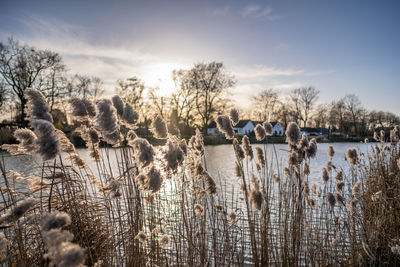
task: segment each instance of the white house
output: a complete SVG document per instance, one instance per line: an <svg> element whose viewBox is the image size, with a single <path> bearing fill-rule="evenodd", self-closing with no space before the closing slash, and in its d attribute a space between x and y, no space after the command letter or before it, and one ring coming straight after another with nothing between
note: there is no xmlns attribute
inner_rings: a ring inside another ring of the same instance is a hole
<svg viewBox="0 0 400 267"><path fill-rule="evenodd" d="M258 122L249 120L240 120L237 125L233 126L234 131L240 136L253 134L255 126L258 124L262 124L262 122ZM283 136L284 134L284 130L280 123L278 122L271 122L271 123L273 127L272 135L277 136ZM207 132L208 135L217 135L221 134L218 129L214 120L208 127Z"/></svg>
<svg viewBox="0 0 400 267"><path fill-rule="evenodd" d="M239 135L250 135L254 130L254 125L252 121L250 120L240 120L237 125L233 126L234 131ZM214 121L208 126L207 133L209 135L217 135L221 134L216 125L216 122Z"/></svg>

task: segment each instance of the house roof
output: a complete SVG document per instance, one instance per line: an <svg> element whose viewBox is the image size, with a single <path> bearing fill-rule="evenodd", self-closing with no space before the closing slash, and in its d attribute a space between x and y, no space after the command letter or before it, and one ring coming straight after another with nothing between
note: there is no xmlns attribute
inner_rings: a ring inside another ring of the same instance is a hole
<svg viewBox="0 0 400 267"><path fill-rule="evenodd" d="M263 122L261 121L254 121L252 122L256 125L259 124L263 124ZM279 122L275 121L272 121L274 122L270 122L273 127Z"/></svg>

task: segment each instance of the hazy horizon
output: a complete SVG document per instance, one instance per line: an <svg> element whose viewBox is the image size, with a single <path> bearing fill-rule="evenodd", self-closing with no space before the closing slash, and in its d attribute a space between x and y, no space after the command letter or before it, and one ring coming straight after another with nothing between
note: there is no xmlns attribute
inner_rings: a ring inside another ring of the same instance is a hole
<svg viewBox="0 0 400 267"><path fill-rule="evenodd" d="M162 94L166 95L174 89L170 74L173 69L189 68L196 62L219 61L224 63L227 70L236 76L237 83L231 92L238 105L243 106L249 103L250 98L263 89L274 88L283 93L302 86L313 86L320 90L319 104L336 100L350 93L358 95L364 107L370 110L375 109L400 113L400 108L397 102L400 97L398 68L400 64L400 35L398 31L400 24L400 2L386 1L367 3L363 1L309 1L305 2L275 1L204 1L200 2L178 1L150 1L142 2L120 1L116 2L90 1L83 3L72 1L61 3L49 1L3 1L0 13L0 40L4 41L11 36L23 43L57 52L62 56L71 73L97 76L104 80L107 94L112 94L117 80L137 75L149 86L160 86Z"/></svg>

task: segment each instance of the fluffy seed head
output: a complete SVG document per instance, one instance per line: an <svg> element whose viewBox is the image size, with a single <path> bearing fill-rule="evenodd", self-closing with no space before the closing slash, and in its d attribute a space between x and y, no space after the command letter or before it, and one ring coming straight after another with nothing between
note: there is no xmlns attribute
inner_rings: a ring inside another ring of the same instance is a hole
<svg viewBox="0 0 400 267"><path fill-rule="evenodd" d="M69 215L67 213L63 212L57 212L43 214L41 222L41 227L42 231L48 231L52 229L60 228L66 226L67 226L71 223L71 219Z"/></svg>
<svg viewBox="0 0 400 267"><path fill-rule="evenodd" d="M145 167L149 165L153 162L154 158L154 150L152 146L146 139L141 138L137 138L133 140L132 145L133 148L136 161L141 167Z"/></svg>
<svg viewBox="0 0 400 267"><path fill-rule="evenodd" d="M16 205L0 217L0 225L6 223L11 223L16 221L20 218L31 208L36 205L36 201L32 198L29 198L24 200L20 200Z"/></svg>
<svg viewBox="0 0 400 267"><path fill-rule="evenodd" d="M94 124L95 128L103 134L105 141L111 144L115 144L119 142L120 136L118 129L116 110L113 106L111 101L108 99L103 99L97 102L97 108L98 112L94 119Z"/></svg>
<svg viewBox="0 0 400 267"><path fill-rule="evenodd" d="M39 91L35 89L29 88L24 91L25 97L27 100L27 113L28 117L31 122L35 120L45 120L51 123L53 123L53 119L50 113L50 110L45 98L43 94Z"/></svg>
<svg viewBox="0 0 400 267"><path fill-rule="evenodd" d="M250 203L251 203L254 210L261 210L262 203L263 201L263 197L261 192L257 190L253 189L250 193Z"/></svg>
<svg viewBox="0 0 400 267"><path fill-rule="evenodd" d="M329 146L328 149L327 153L331 160L332 160L333 157L335 153L333 146Z"/></svg>
<svg viewBox="0 0 400 267"><path fill-rule="evenodd" d="M346 151L346 157L350 164L352 165L356 164L358 157L357 152L355 148L348 148Z"/></svg>
<svg viewBox="0 0 400 267"><path fill-rule="evenodd" d="M317 148L317 143L315 138L312 138L310 141L309 145L306 152L308 158L314 158L316 155L318 149Z"/></svg>
<svg viewBox="0 0 400 267"><path fill-rule="evenodd" d="M148 173L147 174L148 178L149 177L147 186L147 190L152 191L150 192L155 193L159 191L161 187L162 183L162 180L160 172L157 170L155 166L152 166L152 167Z"/></svg>
<svg viewBox="0 0 400 267"><path fill-rule="evenodd" d="M231 122L228 116L224 115L221 115L217 117L216 122L218 128L220 132L224 133L225 137L228 139L233 139L234 135L234 130L233 130Z"/></svg>
<svg viewBox="0 0 400 267"><path fill-rule="evenodd" d="M57 134L54 127L52 123L46 120L37 119L31 122L33 128L35 133L38 138L35 140L35 144L36 144L38 148L36 152L40 154L44 161L53 159L57 156L60 151L60 146Z"/></svg>
<svg viewBox="0 0 400 267"><path fill-rule="evenodd" d="M266 135L271 136L273 131L273 127L271 123L267 122L264 122L263 124L264 130L265 128Z"/></svg>
<svg viewBox="0 0 400 267"><path fill-rule="evenodd" d="M30 152L34 150L35 148L35 142L37 138L35 134L30 130L26 128L22 128L24 129L18 129L14 132L14 136L23 148L28 152Z"/></svg>
<svg viewBox="0 0 400 267"><path fill-rule="evenodd" d="M333 194L330 192L328 192L327 195L327 200L331 208L333 209L336 203L336 199L334 195L335 194Z"/></svg>
<svg viewBox="0 0 400 267"><path fill-rule="evenodd" d="M255 131L255 135L257 140L260 141L264 140L264 139L266 135L266 134L265 130L263 126L259 124L257 124L254 130Z"/></svg>
<svg viewBox="0 0 400 267"><path fill-rule="evenodd" d="M310 168L308 163L305 163L304 166L303 172L303 176L308 176L310 173Z"/></svg>
<svg viewBox="0 0 400 267"><path fill-rule="evenodd" d="M352 189L352 194L355 198L359 198L361 194L361 182L359 181L357 181L354 185Z"/></svg>
<svg viewBox="0 0 400 267"><path fill-rule="evenodd" d="M118 115L121 116L123 115L124 109L124 104L122 100L119 95L114 95L112 98L112 102L114 107L115 107L116 110Z"/></svg>
<svg viewBox="0 0 400 267"><path fill-rule="evenodd" d="M212 177L210 175L207 171L204 171L204 176L206 187L206 189L209 194L215 194L216 192L216 184Z"/></svg>
<svg viewBox="0 0 400 267"><path fill-rule="evenodd" d="M290 122L287 127L286 132L286 141L289 145L296 146L297 143L300 137L300 129L297 124L298 123L292 122Z"/></svg>
<svg viewBox="0 0 400 267"><path fill-rule="evenodd" d="M258 160L261 166L264 166L265 164L264 154L262 148L258 147L254 148L256 149L256 152Z"/></svg>
<svg viewBox="0 0 400 267"><path fill-rule="evenodd" d="M129 124L134 124L138 121L139 117L138 113L133 109L132 105L126 103L124 109L123 108L122 120Z"/></svg>
<svg viewBox="0 0 400 267"><path fill-rule="evenodd" d="M228 220L232 223L230 224L235 224L237 221L237 216L236 212L232 210L232 211L229 212L227 216Z"/></svg>
<svg viewBox="0 0 400 267"><path fill-rule="evenodd" d="M239 114L237 110L235 109L231 109L230 112L229 117L232 123L232 125L236 125L239 121Z"/></svg>
<svg viewBox="0 0 400 267"><path fill-rule="evenodd" d="M156 138L158 138L163 139L167 137L168 133L166 122L164 120L160 115L156 115L151 124L151 130Z"/></svg>
<svg viewBox="0 0 400 267"><path fill-rule="evenodd" d="M329 180L329 176L328 172L326 168L323 168L322 176L322 180L325 182L327 182Z"/></svg>
<svg viewBox="0 0 400 267"><path fill-rule="evenodd" d="M242 144L245 154L248 156L249 160L253 160L254 155L253 152L252 145L251 147L250 141L247 135L245 135L242 139Z"/></svg>

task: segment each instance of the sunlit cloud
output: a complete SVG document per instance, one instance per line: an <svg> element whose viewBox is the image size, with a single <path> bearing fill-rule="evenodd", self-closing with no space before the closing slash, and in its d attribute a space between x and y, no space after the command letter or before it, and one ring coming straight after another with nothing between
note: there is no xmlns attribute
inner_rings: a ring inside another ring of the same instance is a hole
<svg viewBox="0 0 400 267"><path fill-rule="evenodd" d="M267 6L265 7L260 6L260 5L251 4L246 6L245 6L242 11L241 14L243 18L250 17L259 18L263 17L269 19L269 20L273 20L281 18L281 16L275 15L274 16L272 8Z"/></svg>

